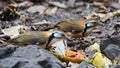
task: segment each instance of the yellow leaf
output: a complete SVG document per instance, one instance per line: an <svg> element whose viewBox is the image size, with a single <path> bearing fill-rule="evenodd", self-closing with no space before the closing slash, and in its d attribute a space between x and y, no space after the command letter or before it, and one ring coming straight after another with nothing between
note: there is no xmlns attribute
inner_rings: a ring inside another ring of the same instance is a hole
<svg viewBox="0 0 120 68"><path fill-rule="evenodd" d="M105 56L101 53L100 52L96 52L93 56L92 63L94 65L98 68L110 68L108 67L112 65L111 60L110 60Z"/></svg>
<svg viewBox="0 0 120 68"><path fill-rule="evenodd" d="M101 46L97 43L94 43L94 44L88 47L87 50L87 51L91 51L96 50L99 52L101 52L100 47Z"/></svg>

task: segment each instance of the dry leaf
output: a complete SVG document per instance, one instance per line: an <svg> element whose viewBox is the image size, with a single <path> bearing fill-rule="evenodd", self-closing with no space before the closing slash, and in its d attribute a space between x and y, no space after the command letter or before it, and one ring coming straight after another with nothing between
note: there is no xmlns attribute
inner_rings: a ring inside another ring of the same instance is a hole
<svg viewBox="0 0 120 68"><path fill-rule="evenodd" d="M51 24L51 22L46 20L42 20L41 22L32 23L32 25L36 25L47 24Z"/></svg>
<svg viewBox="0 0 120 68"><path fill-rule="evenodd" d="M93 2L93 5L98 7L103 10L107 10L107 9L104 5L103 3L99 2Z"/></svg>
<svg viewBox="0 0 120 68"><path fill-rule="evenodd" d="M19 26L14 26L9 28L3 29L2 32L6 35L11 36L9 37L14 38L18 36L19 34L20 36L20 34L19 30L23 28L26 29L30 29L26 26L22 25L17 25Z"/></svg>
<svg viewBox="0 0 120 68"><path fill-rule="evenodd" d="M85 17L87 19L93 19L91 18L96 17L100 18L101 21L104 22L111 18L115 16L119 16L120 14L120 10L115 10L117 11L106 13L107 14L97 13L93 12L93 13Z"/></svg>
<svg viewBox="0 0 120 68"><path fill-rule="evenodd" d="M83 61L87 63L91 63L91 61L87 59L74 58L69 57L61 55L57 53L51 52L52 54L62 61L67 63L71 62L76 63L81 63Z"/></svg>
<svg viewBox="0 0 120 68"><path fill-rule="evenodd" d="M109 68L112 64L111 60L110 60L105 56L101 53L100 52L96 52L93 56L92 63L94 65L98 68Z"/></svg>
<svg viewBox="0 0 120 68"><path fill-rule="evenodd" d="M64 3L56 2L50 2L48 3L57 7L64 8L66 9L67 7Z"/></svg>
<svg viewBox="0 0 120 68"><path fill-rule="evenodd" d="M86 59L87 57L81 53L79 52L75 52L70 50L66 50L66 56L71 57L75 59Z"/></svg>
<svg viewBox="0 0 120 68"><path fill-rule="evenodd" d="M89 46L86 50L87 52L89 51L98 50L96 51L101 52L100 47L101 46L97 43L92 44L94 45Z"/></svg>
<svg viewBox="0 0 120 68"><path fill-rule="evenodd" d="M27 9L27 12L31 13L35 13L40 12L38 13L43 14L48 7L47 5L44 6L40 5L38 6L33 6Z"/></svg>
<svg viewBox="0 0 120 68"><path fill-rule="evenodd" d="M78 54L76 52L72 51L66 49L66 56L70 56Z"/></svg>
<svg viewBox="0 0 120 68"><path fill-rule="evenodd" d="M113 61L113 65L115 65L119 63L120 61L120 55L119 55L116 57L115 58Z"/></svg>
<svg viewBox="0 0 120 68"><path fill-rule="evenodd" d="M58 8L56 7L55 7L51 9L47 9L44 14L46 15L50 15L55 14Z"/></svg>
<svg viewBox="0 0 120 68"><path fill-rule="evenodd" d="M66 51L65 50L67 46L68 45L64 43L65 41L66 40L62 40L58 41L51 45L50 50L52 50L52 51L61 55L64 55L65 57Z"/></svg>

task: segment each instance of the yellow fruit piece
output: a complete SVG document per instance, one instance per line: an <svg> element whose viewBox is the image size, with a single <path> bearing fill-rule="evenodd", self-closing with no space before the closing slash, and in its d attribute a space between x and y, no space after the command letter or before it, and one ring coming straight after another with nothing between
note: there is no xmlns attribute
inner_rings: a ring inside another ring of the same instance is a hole
<svg viewBox="0 0 120 68"><path fill-rule="evenodd" d="M108 68L112 65L111 60L110 60L105 56L101 53L100 52L96 52L93 56L92 63L94 65L98 68Z"/></svg>

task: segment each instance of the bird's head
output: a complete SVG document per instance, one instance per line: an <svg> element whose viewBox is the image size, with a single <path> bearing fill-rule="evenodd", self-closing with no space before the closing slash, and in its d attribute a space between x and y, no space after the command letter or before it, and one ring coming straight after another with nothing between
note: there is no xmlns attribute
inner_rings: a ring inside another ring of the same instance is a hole
<svg viewBox="0 0 120 68"><path fill-rule="evenodd" d="M83 30L82 35L83 37L86 36L91 33L94 28L98 25L98 21L96 20L89 20L91 21L86 21L85 25L85 29Z"/></svg>
<svg viewBox="0 0 120 68"><path fill-rule="evenodd" d="M51 34L47 43L46 48L48 48L52 45L48 45L53 42L54 43L58 41L59 40L63 40L64 39L69 40L73 40L71 38L67 36L62 32L55 32Z"/></svg>

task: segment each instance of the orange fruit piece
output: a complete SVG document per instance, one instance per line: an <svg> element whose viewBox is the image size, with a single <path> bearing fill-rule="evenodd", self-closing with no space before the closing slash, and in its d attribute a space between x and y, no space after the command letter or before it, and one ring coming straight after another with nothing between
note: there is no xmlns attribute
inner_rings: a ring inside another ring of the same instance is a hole
<svg viewBox="0 0 120 68"><path fill-rule="evenodd" d="M66 56L69 56L67 57L74 55L78 54L77 53L73 51L69 50L66 50Z"/></svg>

